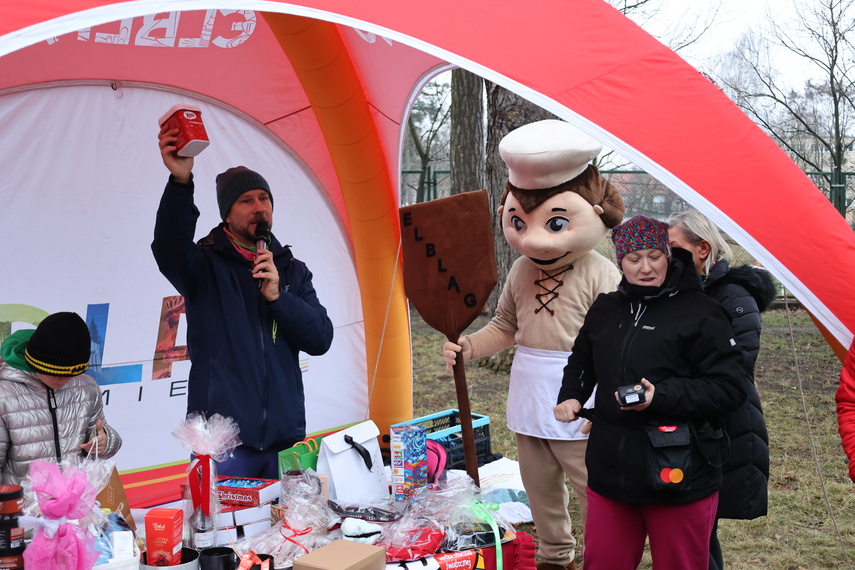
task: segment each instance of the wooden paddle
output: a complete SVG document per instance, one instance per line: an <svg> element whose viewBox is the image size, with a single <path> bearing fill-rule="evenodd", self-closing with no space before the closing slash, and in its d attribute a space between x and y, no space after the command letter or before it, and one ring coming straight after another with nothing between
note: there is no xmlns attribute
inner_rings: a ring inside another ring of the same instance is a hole
<svg viewBox="0 0 855 570"><path fill-rule="evenodd" d="M497 281L497 277L489 201L486 191L480 190L400 208L405 292L411 302L426 323L446 336L449 341L456 343L462 333L479 315ZM479 485L477 458L468 393L462 356L458 356L453 369L460 418L466 473Z"/></svg>

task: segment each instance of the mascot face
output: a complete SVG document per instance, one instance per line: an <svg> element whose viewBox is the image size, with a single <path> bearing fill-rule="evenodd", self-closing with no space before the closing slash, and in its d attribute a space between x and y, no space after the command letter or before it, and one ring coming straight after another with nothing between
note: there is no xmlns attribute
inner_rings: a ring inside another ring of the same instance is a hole
<svg viewBox="0 0 855 570"><path fill-rule="evenodd" d="M540 268L550 270L564 267L595 248L608 233L608 229L592 205L576 192L566 191L551 197L529 213L524 212L519 202L512 193L508 194L503 205L499 207L498 213L501 217L503 231L507 241L518 252L527 257Z"/></svg>

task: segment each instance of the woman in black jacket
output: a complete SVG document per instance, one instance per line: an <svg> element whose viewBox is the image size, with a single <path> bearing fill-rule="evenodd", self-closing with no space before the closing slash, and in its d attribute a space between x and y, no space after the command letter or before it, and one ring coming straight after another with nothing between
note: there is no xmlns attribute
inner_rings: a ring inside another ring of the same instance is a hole
<svg viewBox="0 0 855 570"><path fill-rule="evenodd" d="M564 422L577 420L581 407L596 387L595 415L585 459L588 470L588 517L585 525L585 570L630 570L638 567L648 535L656 569L707 569L710 537L716 511L724 443L718 419L736 409L745 400L745 373L727 316L721 305L704 294L689 251L669 247L666 224L639 215L611 230L618 263L624 275L617 292L600 295L589 310L567 363L554 417ZM619 400L618 389L628 385L637 402Z"/></svg>
<svg viewBox="0 0 855 570"><path fill-rule="evenodd" d="M768 437L759 396L754 384L754 368L760 345L761 323L760 313L768 308L776 294L776 287L769 273L764 269L748 266L730 267L731 249L715 225L697 210L687 210L672 217L669 226L669 236L672 247L679 247L690 251L706 293L724 306L729 315L737 344L741 351L750 382L746 385L747 400L740 408L724 419L724 427L731 441L729 457L723 467L723 484L720 492L717 518L742 519L753 519L767 514L769 465ZM721 570L724 566L721 548L717 534L717 519L710 540L710 570Z"/></svg>

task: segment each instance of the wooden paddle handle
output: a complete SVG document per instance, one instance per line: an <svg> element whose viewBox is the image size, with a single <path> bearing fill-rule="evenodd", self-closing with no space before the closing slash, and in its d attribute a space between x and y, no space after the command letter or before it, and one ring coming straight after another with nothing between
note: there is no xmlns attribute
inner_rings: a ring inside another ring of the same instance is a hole
<svg viewBox="0 0 855 570"><path fill-rule="evenodd" d="M458 353L453 369L457 398L466 472L472 479L476 486L480 487L480 481L478 471L477 452L475 444L474 430L472 424L471 412L465 375L464 364L462 354Z"/></svg>

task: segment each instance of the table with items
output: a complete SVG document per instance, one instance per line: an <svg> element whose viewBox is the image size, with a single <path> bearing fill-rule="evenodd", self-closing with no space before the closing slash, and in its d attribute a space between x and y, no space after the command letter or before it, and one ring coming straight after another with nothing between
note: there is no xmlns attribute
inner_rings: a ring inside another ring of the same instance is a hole
<svg viewBox="0 0 855 570"><path fill-rule="evenodd" d="M189 415L173 434L194 454L181 485L181 501L148 509L137 522L128 509L103 507L105 493L116 468L111 460L87 458L61 464L36 461L23 485L0 485L0 568L129 569L171 566L183 569L267 570L292 568L296 570L451 569L457 570L534 568L534 543L531 536L517 531L465 472L453 468L460 442L455 409L391 426L385 463L380 451L377 425L368 420L306 441L280 453L280 480L217 476L215 465L235 449L239 429L229 417ZM475 415L474 423L480 436L479 460L489 460L489 418Z"/></svg>

